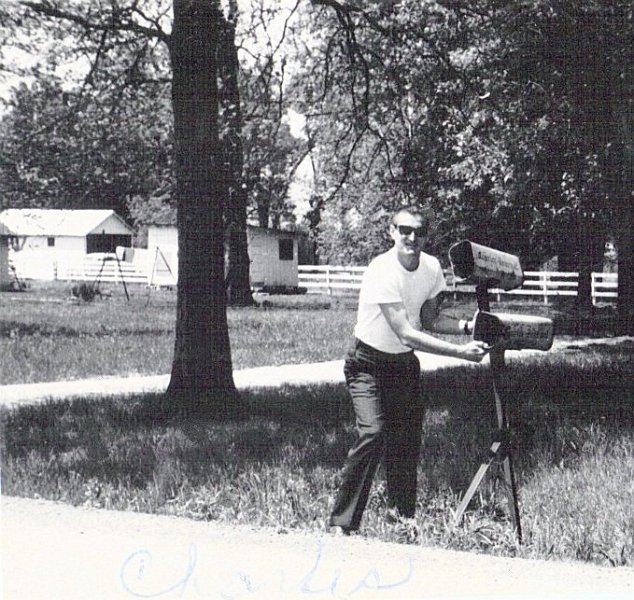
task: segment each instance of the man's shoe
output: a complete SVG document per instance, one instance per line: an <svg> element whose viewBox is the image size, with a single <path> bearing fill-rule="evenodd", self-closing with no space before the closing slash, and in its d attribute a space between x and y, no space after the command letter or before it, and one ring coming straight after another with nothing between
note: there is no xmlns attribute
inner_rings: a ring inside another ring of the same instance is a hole
<svg viewBox="0 0 634 600"><path fill-rule="evenodd" d="M417 543L420 534L420 530L415 518L410 518L402 516L397 509L391 508L387 510L386 521L393 526L394 531L398 537L400 541L407 543Z"/></svg>
<svg viewBox="0 0 634 600"><path fill-rule="evenodd" d="M346 528L342 526L334 525L330 525L328 528L328 533L336 537L350 536L351 530Z"/></svg>

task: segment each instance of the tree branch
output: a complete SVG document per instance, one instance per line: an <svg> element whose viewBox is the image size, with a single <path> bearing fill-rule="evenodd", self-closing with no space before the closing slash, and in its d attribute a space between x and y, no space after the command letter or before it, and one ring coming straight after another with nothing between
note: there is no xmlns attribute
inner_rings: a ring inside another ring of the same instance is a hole
<svg viewBox="0 0 634 600"><path fill-rule="evenodd" d="M141 34L147 37L159 39L169 45L170 36L157 25L153 28L141 25L131 20L123 20L123 11L117 11L114 3L112 13L104 15L101 19L94 20L81 14L61 9L47 0L36 1L28 0L17 0L16 4L29 9L37 14L74 23L89 31L126 31Z"/></svg>

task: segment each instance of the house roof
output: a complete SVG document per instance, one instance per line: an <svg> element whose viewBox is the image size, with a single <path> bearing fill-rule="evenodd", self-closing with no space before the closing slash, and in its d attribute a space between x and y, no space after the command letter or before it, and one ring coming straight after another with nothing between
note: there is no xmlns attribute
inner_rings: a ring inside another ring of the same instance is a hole
<svg viewBox="0 0 634 600"><path fill-rule="evenodd" d="M305 234L298 230L282 229L265 228L254 225L247 224L247 231L256 232L277 237L281 236L290 237L300 237ZM175 224L163 223L154 223L148 228L161 230L170 229L174 230L178 228Z"/></svg>
<svg viewBox="0 0 634 600"><path fill-rule="evenodd" d="M0 212L0 228L4 225L9 234L23 236L85 236L110 217L114 216L129 229L131 229L113 210L87 209L70 210L66 209L8 209Z"/></svg>

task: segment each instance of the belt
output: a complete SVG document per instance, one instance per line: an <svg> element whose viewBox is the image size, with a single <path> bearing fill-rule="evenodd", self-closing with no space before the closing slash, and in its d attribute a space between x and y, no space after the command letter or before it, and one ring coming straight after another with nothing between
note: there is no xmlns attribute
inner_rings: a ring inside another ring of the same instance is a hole
<svg viewBox="0 0 634 600"><path fill-rule="evenodd" d="M406 360L410 358L415 351L411 350L403 353L389 353L381 351L356 338L355 339L355 349L359 349L370 353L383 360L395 362Z"/></svg>

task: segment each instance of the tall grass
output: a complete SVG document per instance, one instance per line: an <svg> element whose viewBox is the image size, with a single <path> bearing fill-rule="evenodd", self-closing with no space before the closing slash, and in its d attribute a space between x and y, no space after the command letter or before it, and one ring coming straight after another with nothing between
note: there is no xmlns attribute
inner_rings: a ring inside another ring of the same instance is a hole
<svg viewBox="0 0 634 600"><path fill-rule="evenodd" d="M345 388L339 384L275 390L256 390L243 394L251 409L251 418L227 424L173 416L162 396L67 401L3 412L2 490L7 494L61 500L73 504L176 515L196 519L274 527L277 531L322 529L333 501L343 460L354 438L353 418ZM487 452L495 426L491 386L487 370L467 367L424 375L427 407L419 469L417 520L421 530L420 543L511 556L588 560L599 564L634 566L634 412L632 343L616 347L592 347L582 352L545 354L509 365L503 386L510 399L514 426L512 440L525 542L520 547L506 517L494 467L476 495L462 523L456 524L453 515L461 496ZM403 538L385 520L386 496L383 481L377 478L360 534L396 542Z"/></svg>

